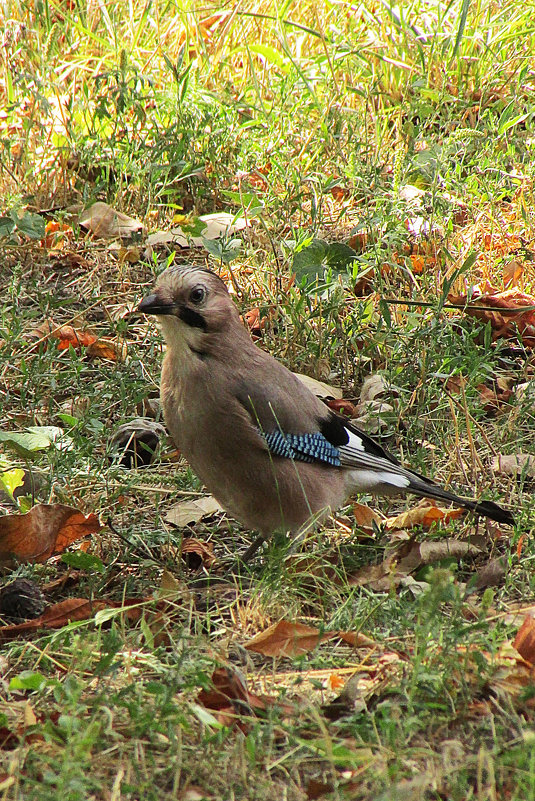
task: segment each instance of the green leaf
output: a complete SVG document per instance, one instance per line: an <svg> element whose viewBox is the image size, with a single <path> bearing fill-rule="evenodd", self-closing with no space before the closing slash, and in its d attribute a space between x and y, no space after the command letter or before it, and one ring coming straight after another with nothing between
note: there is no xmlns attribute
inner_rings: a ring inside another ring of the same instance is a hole
<svg viewBox="0 0 535 801"><path fill-rule="evenodd" d="M17 453L25 458L30 457L34 452L48 448L51 444L50 438L41 432L4 432L0 431L0 441L13 448Z"/></svg>
<svg viewBox="0 0 535 801"><path fill-rule="evenodd" d="M264 210L264 205L254 192L240 192L229 190L223 190L222 193L224 195L230 200L247 211L248 216L254 216Z"/></svg>
<svg viewBox="0 0 535 801"><path fill-rule="evenodd" d="M180 227L183 233L187 237L199 237L206 228L206 222L202 220L198 217L194 217L187 223L181 223Z"/></svg>
<svg viewBox="0 0 535 801"><path fill-rule="evenodd" d="M202 237L204 247L208 250L209 253L226 264L230 263L234 259L238 256L242 246L242 241L236 238L229 241L225 241L219 238L211 240Z"/></svg>
<svg viewBox="0 0 535 801"><path fill-rule="evenodd" d="M73 446L72 438L61 428L57 426L30 426L26 429L35 434L42 435L48 438L51 444L53 444L59 450L70 450Z"/></svg>
<svg viewBox="0 0 535 801"><path fill-rule="evenodd" d="M250 52L260 55L267 62L276 66L285 73L289 72L291 65L290 63L281 53L271 46L263 44L249 45Z"/></svg>
<svg viewBox="0 0 535 801"><path fill-rule="evenodd" d="M0 489L4 489L12 498L15 490L23 485L25 471L20 468L16 468L0 472Z"/></svg>
<svg viewBox="0 0 535 801"><path fill-rule="evenodd" d="M98 556L81 551L77 551L70 553L64 553L61 557L61 561L73 568L90 572L97 572L102 573L105 569L103 562Z"/></svg>
<svg viewBox="0 0 535 801"><path fill-rule="evenodd" d="M47 681L46 677L39 673L27 670L22 672L16 676L12 678L9 684L9 690L39 690Z"/></svg>
<svg viewBox="0 0 535 801"><path fill-rule="evenodd" d="M44 218L37 214L28 212L25 212L20 218L16 213L12 213L12 218L16 225L17 229L26 235L31 239L38 240L43 238L45 234L46 224Z"/></svg>
<svg viewBox="0 0 535 801"><path fill-rule="evenodd" d="M16 226L14 220L10 217L1 216L0 219L0 237L8 236L14 231Z"/></svg>
<svg viewBox="0 0 535 801"><path fill-rule="evenodd" d="M319 239L314 239L307 247L294 254L292 267L298 280L306 277L311 279L322 278L326 270L331 269L342 272L357 256L356 252L346 244L334 242L328 243Z"/></svg>

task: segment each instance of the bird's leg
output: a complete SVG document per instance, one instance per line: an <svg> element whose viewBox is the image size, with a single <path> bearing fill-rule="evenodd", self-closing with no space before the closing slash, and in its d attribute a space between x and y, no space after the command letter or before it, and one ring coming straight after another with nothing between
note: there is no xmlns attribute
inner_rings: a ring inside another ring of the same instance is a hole
<svg viewBox="0 0 535 801"><path fill-rule="evenodd" d="M263 543L269 539L271 535L269 534L260 534L251 544L244 553L235 564L235 565L248 563L251 559L256 553Z"/></svg>

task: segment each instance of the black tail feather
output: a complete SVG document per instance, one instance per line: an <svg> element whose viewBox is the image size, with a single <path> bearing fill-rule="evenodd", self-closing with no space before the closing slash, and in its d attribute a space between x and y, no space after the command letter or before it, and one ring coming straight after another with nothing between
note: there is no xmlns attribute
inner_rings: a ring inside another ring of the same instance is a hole
<svg viewBox="0 0 535 801"><path fill-rule="evenodd" d="M488 500L476 501L458 496L431 483L427 484L419 480L414 480L407 490L421 497L428 497L455 503L476 514L486 517L499 523L512 525L515 523L513 514L496 503Z"/></svg>

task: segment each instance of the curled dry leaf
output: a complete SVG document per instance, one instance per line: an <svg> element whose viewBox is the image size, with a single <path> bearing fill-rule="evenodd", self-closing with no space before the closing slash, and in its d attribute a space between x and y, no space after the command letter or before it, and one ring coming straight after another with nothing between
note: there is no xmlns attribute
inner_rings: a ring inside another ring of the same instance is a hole
<svg viewBox="0 0 535 801"><path fill-rule="evenodd" d="M354 502L352 508L355 521L361 528L368 530L373 530L374 523L379 527L383 522L382 517L375 511L367 505Z"/></svg>
<svg viewBox="0 0 535 801"><path fill-rule="evenodd" d="M126 616L132 621L138 620L141 615L141 611L139 607L140 599L135 599L118 602L80 598L69 598L51 606L39 617L22 623L0 627L0 642L14 639L22 635L33 633L41 629L54 629L61 628L71 622L85 620L92 617L96 613L104 609L112 608L119 609L124 607Z"/></svg>
<svg viewBox="0 0 535 801"><path fill-rule="evenodd" d="M0 564L7 564L21 562L44 562L51 556L62 552L75 541L96 533L102 528L95 514L85 515L75 508L59 504L38 504L25 514L7 515L0 517Z"/></svg>
<svg viewBox="0 0 535 801"><path fill-rule="evenodd" d="M535 620L531 615L527 615L524 619L522 624L514 640L513 645L521 656L532 665L535 665Z"/></svg>
<svg viewBox="0 0 535 801"><path fill-rule="evenodd" d="M535 306L535 296L522 292L516 287L501 291L491 287L489 291L482 295L479 291L474 291L471 296L458 296L450 294L448 298L449 303L460 306L467 314L485 322L490 322L493 332L493 340L501 337L510 338L521 338L525 347L535 347L535 309L531 308Z"/></svg>
<svg viewBox="0 0 535 801"><path fill-rule="evenodd" d="M377 373L367 377L361 386L360 399L361 403L365 403L369 401L374 401L386 395L398 394L397 390L393 391L394 389L381 374Z"/></svg>
<svg viewBox="0 0 535 801"><path fill-rule="evenodd" d="M136 418L118 427L110 439L110 447L114 455L122 466L129 468L150 464L154 457L157 447L166 434L165 427L161 424L145 418Z"/></svg>
<svg viewBox="0 0 535 801"><path fill-rule="evenodd" d="M40 244L48 250L60 251L64 248L68 240L72 239L73 235L73 231L71 226L58 221L50 220L45 227L45 235Z"/></svg>
<svg viewBox="0 0 535 801"><path fill-rule="evenodd" d="M201 690L198 696L198 702L208 709L217 712L216 716L220 723L227 726L236 725L240 728L244 729L245 723L239 719L244 714L249 717L264 711L275 704L286 714L294 714L296 710L292 705L281 703L275 699L268 696L258 696L248 690L245 678L238 671L228 668L221 667L216 669L212 676L212 688L207 690Z"/></svg>
<svg viewBox="0 0 535 801"><path fill-rule="evenodd" d="M338 414L349 417L354 417L356 414L356 407L350 401L343 399L332 399L326 400L326 405Z"/></svg>
<svg viewBox="0 0 535 801"><path fill-rule="evenodd" d="M99 238L128 237L135 233L143 230L143 224L139 221L121 212L117 211L107 204L99 201L81 213L79 220L80 226L86 229Z"/></svg>
<svg viewBox="0 0 535 801"><path fill-rule="evenodd" d="M491 468L493 472L502 475L519 476L522 474L529 477L535 477L535 455L524 453L505 455L500 454L492 459Z"/></svg>
<svg viewBox="0 0 535 801"><path fill-rule="evenodd" d="M216 561L213 551L213 544L201 541L195 538L184 538L182 542L182 553L183 557L187 557L187 561L190 562L193 569L197 569L201 564L207 567L213 566Z"/></svg>
<svg viewBox="0 0 535 801"><path fill-rule="evenodd" d="M425 499L414 508L411 509L385 521L386 528L391 531L402 529L410 529L417 525L426 528L430 528L433 524L441 521L446 524L451 520L457 519L465 515L465 509L451 509L439 507Z"/></svg>
<svg viewBox="0 0 535 801"><path fill-rule="evenodd" d="M348 577L348 585L353 586L368 586L379 592L390 591L393 587L397 587L407 576L423 566L428 565L447 559L459 559L481 553L481 549L472 543L461 540L448 539L444 540L430 541L421 543L410 541L403 543L394 553L389 555L382 563L361 568Z"/></svg>

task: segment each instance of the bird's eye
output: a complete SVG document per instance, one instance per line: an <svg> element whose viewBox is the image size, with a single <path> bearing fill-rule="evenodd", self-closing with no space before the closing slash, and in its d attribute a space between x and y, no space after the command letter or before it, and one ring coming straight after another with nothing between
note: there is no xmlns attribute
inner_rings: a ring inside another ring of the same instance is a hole
<svg viewBox="0 0 535 801"><path fill-rule="evenodd" d="M190 301L194 304L197 305L201 304L204 300L206 296L206 289L202 286L197 286L192 289L189 296Z"/></svg>

